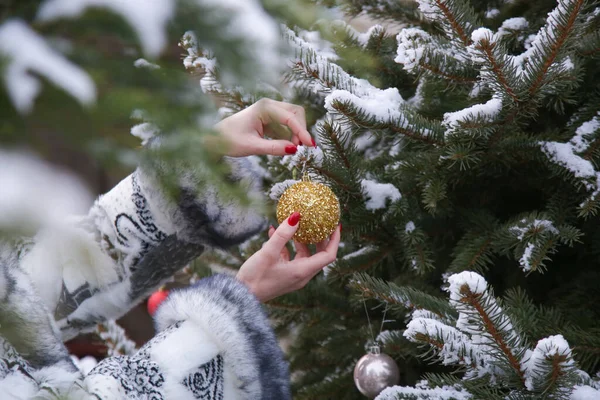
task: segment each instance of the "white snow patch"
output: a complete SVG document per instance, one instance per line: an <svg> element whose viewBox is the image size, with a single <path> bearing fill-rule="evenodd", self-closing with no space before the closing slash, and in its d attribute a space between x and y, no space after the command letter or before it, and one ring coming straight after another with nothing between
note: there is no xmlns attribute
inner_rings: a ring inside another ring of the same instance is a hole
<svg viewBox="0 0 600 400"><path fill-rule="evenodd" d="M545 373L539 370L539 365L545 363L547 358L551 358L554 356L566 356L566 361L562 361L559 363L559 367L564 368L573 366L574 362L571 350L567 342L562 335L555 335L539 340L533 352L529 353L529 358L523 362L523 367L526 387L530 390L534 390L534 380L535 380Z"/></svg>
<svg viewBox="0 0 600 400"><path fill-rule="evenodd" d="M379 183L372 180L363 179L361 182L361 186L364 198L366 202L365 206L369 210L374 210L384 208L388 199L393 203L401 199L401 195L398 189L393 185L389 183Z"/></svg>
<svg viewBox="0 0 600 400"><path fill-rule="evenodd" d="M494 18L500 14L500 10L493 8L495 9L491 9L485 12L485 18L490 19Z"/></svg>
<svg viewBox="0 0 600 400"><path fill-rule="evenodd" d="M413 221L410 221L406 224L405 229L405 233L408 233L406 234L412 233L415 229L415 225Z"/></svg>
<svg viewBox="0 0 600 400"><path fill-rule="evenodd" d="M89 8L107 8L123 17L137 33L145 53L152 57L157 57L167 43L166 26L173 15L175 8L175 0L58 0L46 0L41 6L38 13L38 18L43 21L56 19L62 17L77 17L81 15Z"/></svg>
<svg viewBox="0 0 600 400"><path fill-rule="evenodd" d="M336 113L336 111L332 104L334 101L343 102L350 102L356 107L361 109L369 115L375 117L378 121L385 122L394 119L401 119L400 106L404 101L401 96L397 88L390 88L383 90L374 88L360 96L351 93L345 90L335 90L325 98L325 107L328 111Z"/></svg>
<svg viewBox="0 0 600 400"><path fill-rule="evenodd" d="M271 199L277 201L285 191L286 190L291 186L296 183L301 182L298 180L289 179L282 182L278 182L274 184L270 191L269 196Z"/></svg>
<svg viewBox="0 0 600 400"><path fill-rule="evenodd" d="M41 90L41 84L38 78L28 72L31 71L41 75L70 94L83 104L88 105L92 104L96 98L96 91L94 83L87 73L69 61L49 46L45 40L22 21L13 19L0 25L0 53L8 58L8 63L4 72L4 82L11 100L18 111L22 113L27 113L31 111L35 98Z"/></svg>
<svg viewBox="0 0 600 400"><path fill-rule="evenodd" d="M477 104L467 108L454 112L444 113L443 125L447 127L446 135L452 132L453 128L459 128L461 124L467 121L468 119L481 118L488 122L493 121L495 117L499 114L502 108L502 101L499 97L495 97L483 104Z"/></svg>
<svg viewBox="0 0 600 400"><path fill-rule="evenodd" d="M516 225L509 228L512 233L516 234L519 241L522 241L527 233L533 230L539 231L541 230L548 231L556 235L560 234L559 233L558 229L555 228L551 220L544 220L536 219L529 223L524 219L520 221L525 226L520 226Z"/></svg>
<svg viewBox="0 0 600 400"><path fill-rule="evenodd" d="M131 134L137 137L142 140L142 145L147 145L148 141L159 133L159 128L154 124L145 122L136 125L131 128Z"/></svg>
<svg viewBox="0 0 600 400"><path fill-rule="evenodd" d="M398 386L393 386L385 389L374 399L377 400L397 400L401 394L403 398L407 398L406 396L420 400L430 399L441 400L470 400L472 395L460 388L451 386L444 386L433 388L418 388Z"/></svg>
<svg viewBox="0 0 600 400"><path fill-rule="evenodd" d="M530 261L534 248L535 250L535 246L533 243L529 242L526 247L522 256L519 261L521 267L522 267L524 271L529 271L531 270L531 266Z"/></svg>
<svg viewBox="0 0 600 400"><path fill-rule="evenodd" d="M473 294L483 294L487 289L487 283L481 275L471 271L465 271L460 273L451 275L448 278L450 297L451 300L458 301L462 298L461 288L466 285Z"/></svg>
<svg viewBox="0 0 600 400"><path fill-rule="evenodd" d="M7 228L38 228L42 226L49 226L63 223L67 216L80 213L85 213L92 203L92 197L81 181L71 174L50 165L31 155L0 150L0 215L0 229Z"/></svg>
<svg viewBox="0 0 600 400"><path fill-rule="evenodd" d="M394 60L396 63L403 64L403 68L407 71L412 72L418 67L425 53L425 47L431 40L431 35L421 29L415 28L408 28L400 31L397 36L398 47L397 50L397 55Z"/></svg>
<svg viewBox="0 0 600 400"><path fill-rule="evenodd" d="M160 66L156 64L150 62L143 58L139 58L134 62L134 66L137 68L143 68L147 69L152 70L160 69Z"/></svg>
<svg viewBox="0 0 600 400"><path fill-rule="evenodd" d="M498 31L498 35L502 36L503 35L510 33L510 31L521 31L527 29L529 26L529 22L525 18L521 17L515 17L504 20L502 24Z"/></svg>
<svg viewBox="0 0 600 400"><path fill-rule="evenodd" d="M595 400L600 399L600 390L594 388L589 386L581 386L579 385L574 387L570 395L570 400Z"/></svg>

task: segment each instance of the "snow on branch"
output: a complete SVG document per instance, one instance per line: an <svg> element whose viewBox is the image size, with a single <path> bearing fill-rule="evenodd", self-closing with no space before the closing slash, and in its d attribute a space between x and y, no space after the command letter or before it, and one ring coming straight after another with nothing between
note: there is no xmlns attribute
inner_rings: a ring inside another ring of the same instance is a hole
<svg viewBox="0 0 600 400"><path fill-rule="evenodd" d="M442 386L434 388L430 388L395 386L387 388L380 393L374 400L392 400L403 399L426 400L468 400L472 398L472 395L458 385L454 386Z"/></svg>
<svg viewBox="0 0 600 400"><path fill-rule="evenodd" d="M586 0L558 0L558 5L553 11L549 13L545 23L531 42L529 49L512 60L518 72L528 83L529 95L533 97L545 85L551 83L552 79L548 73L552 67L565 66L561 63L557 63L574 44L572 40L575 36L574 32L579 27L578 19Z"/></svg>
<svg viewBox="0 0 600 400"><path fill-rule="evenodd" d="M401 199L401 195L398 189L393 185L389 183L379 183L372 180L362 179L361 182L361 186L365 203L365 207L369 210L373 211L379 209L385 208L388 200L393 203Z"/></svg>
<svg viewBox="0 0 600 400"><path fill-rule="evenodd" d="M471 335L473 342L473 346L489 356L490 360L504 361L520 379L524 381L524 376L521 366L521 359L524 349L523 337L516 331L510 319L502 309L488 289L486 280L479 274L469 271L465 271L458 274L451 275L448 279L451 305L460 313L455 327L463 332Z"/></svg>
<svg viewBox="0 0 600 400"><path fill-rule="evenodd" d="M168 22L173 16L175 9L175 0L129 0L125 1L121 0L46 0L41 6L38 13L38 19L44 21L57 19L63 17L68 17L72 18L80 16L89 8L106 8L124 18L131 26L137 34L145 53L152 57L157 57L167 43L166 27Z"/></svg>
<svg viewBox="0 0 600 400"><path fill-rule="evenodd" d="M472 44L467 48L474 63L481 65L480 74L481 83L489 86L497 93L501 94L504 99L518 102L517 93L518 77L512 64L512 60L503 47L499 44L499 40L503 34L500 30L496 35L486 28L478 28L471 34Z"/></svg>
<svg viewBox="0 0 600 400"><path fill-rule="evenodd" d="M96 91L94 83L86 72L69 61L49 46L44 39L21 20L11 19L0 25L0 54L8 59L8 63L4 71L3 79L9 95L16 109L22 113L29 113L33 107L35 99L41 89L41 84L38 78L29 73L34 72L45 77L50 81L70 94L83 104L88 105L92 104L96 98Z"/></svg>
<svg viewBox="0 0 600 400"><path fill-rule="evenodd" d="M458 38L464 47L470 45L470 34L474 26L479 26L475 13L466 1L446 0L417 0L419 5L419 9L427 18L438 23L443 27L445 32L449 39Z"/></svg>
<svg viewBox="0 0 600 400"><path fill-rule="evenodd" d="M296 72L296 75L303 75L305 80L311 81L309 86L315 93L330 93L335 90L342 90L361 98L376 99L382 96L387 100L392 100L396 103L404 102L396 89L389 89L384 91L374 86L364 79L359 79L350 75L339 66L316 50L314 46L301 38L291 29L285 28L285 35L288 41L295 50L295 57L291 62L292 69ZM380 94L380 92L386 92L386 94ZM394 90L397 94L393 94ZM393 109L393 105L389 107Z"/></svg>
<svg viewBox="0 0 600 400"><path fill-rule="evenodd" d="M457 133L464 129L476 128L493 122L500 113L502 109L502 100L498 97L494 97L483 104L477 104L467 108L453 112L444 113L443 124L447 129L445 134L447 137Z"/></svg>
<svg viewBox="0 0 600 400"><path fill-rule="evenodd" d="M572 352L567 342L562 335L555 335L543 339L538 342L534 350L530 353L528 358L523 363L525 378L525 386L531 391L541 393L546 393L550 392L555 398L562 398L570 394L574 383L578 381L578 376L575 362L573 359Z"/></svg>
<svg viewBox="0 0 600 400"><path fill-rule="evenodd" d="M485 358L473 344L470 337L457 329L443 323L436 319L426 318L415 318L413 314L413 318L408 324L404 334L406 338L414 342L419 342L429 344L434 351L443 365L461 365L473 368L476 368L483 365L482 360Z"/></svg>
<svg viewBox="0 0 600 400"><path fill-rule="evenodd" d="M92 198L86 187L74 176L48 164L29 154L9 152L0 150L0 211L0 230L27 229L37 230L42 226L52 226L63 223L68 216L85 213L92 203Z"/></svg>
<svg viewBox="0 0 600 400"><path fill-rule="evenodd" d="M398 47L397 48L397 55L393 61L403 65L404 70L414 74L425 74L434 77L444 79L463 84L476 82L472 72L469 68L468 55L464 48L458 47L452 42L443 43L426 32L418 28L407 28L400 31L397 36Z"/></svg>
<svg viewBox="0 0 600 400"><path fill-rule="evenodd" d="M125 330L121 327L113 320L111 320L98 324L94 332L105 342L108 352L108 356L131 355L135 353L137 349L135 343L127 337Z"/></svg>
<svg viewBox="0 0 600 400"><path fill-rule="evenodd" d="M555 142L539 142L541 149L550 161L566 169L583 184L588 191L593 191L589 199L594 200L600 192L600 172L596 171L592 163L581 154L587 151L591 143L588 137L600 129L600 116L595 116L589 121L585 122L577 128L574 135L569 142L565 143Z"/></svg>

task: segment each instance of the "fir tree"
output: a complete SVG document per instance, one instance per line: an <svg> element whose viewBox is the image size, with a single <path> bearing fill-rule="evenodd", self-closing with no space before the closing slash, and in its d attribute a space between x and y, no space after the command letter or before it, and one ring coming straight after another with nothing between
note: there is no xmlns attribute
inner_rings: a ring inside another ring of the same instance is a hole
<svg viewBox="0 0 600 400"><path fill-rule="evenodd" d="M597 297L597 263L598 166L597 136L600 129L598 70L600 7L592 0L506 1L428 0L388 2L348 0L342 4L350 14L366 13L403 26L395 35L376 25L363 35L342 23L330 23L318 33L295 29L287 31L287 40L296 50L286 77L290 91L267 94L305 102L319 147L318 153L307 150L282 161L268 160L273 200L297 178L304 165L314 179L326 182L340 196L344 244L340 258L302 291L269 302L280 332L291 332L290 357L297 399L362 399L352 384L352 369L370 343L364 300L377 327L386 307L389 313L382 333L376 338L401 366L401 386L386 389L379 399L588 399L600 397ZM218 255L207 256L203 264L233 267L258 244L247 243L230 261ZM244 95L219 91L232 99Z"/></svg>

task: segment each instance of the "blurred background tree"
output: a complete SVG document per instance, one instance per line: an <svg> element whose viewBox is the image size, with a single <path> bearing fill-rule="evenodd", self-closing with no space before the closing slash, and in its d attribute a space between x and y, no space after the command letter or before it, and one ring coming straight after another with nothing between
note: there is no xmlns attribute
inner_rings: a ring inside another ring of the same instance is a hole
<svg viewBox="0 0 600 400"><path fill-rule="evenodd" d="M190 144L199 134L208 134L215 119L243 109L262 96L304 104L318 150L300 149L295 156L255 158L263 166L272 215L277 198L306 168L312 179L327 183L341 199L343 230L340 258L302 290L269 302L268 306L291 363L296 399L364 399L352 383L352 369L375 339L400 365L400 385L384 390L379 399L479 399L597 398L600 394L597 378L600 348L597 312L598 210L597 134L600 127L598 71L600 7L592 0L494 1L467 0L266 2L158 1L141 4L105 0L102 7L84 7L87 1L7 2L0 30L4 83L0 137L4 147L29 149L83 174L102 175L100 192L112 187L115 178L139 161L138 140L123 133L133 126L132 113L147 123L135 126L132 133L144 137L158 127L163 134L176 134L178 146L163 156L182 157L208 163L209 156ZM170 286L181 285L215 272L232 273L265 241L265 234L227 252L208 252L181 273ZM44 40L47 52L21 51L32 43L14 32L15 17ZM44 89L15 94L15 71L32 70ZM339 19L365 14L388 23L358 32ZM164 34L162 45L148 44L136 24L153 20ZM62 158L66 148L84 151L86 163L94 163L90 173ZM73 64L66 80L42 68L57 63L47 50ZM111 326L103 331L121 337ZM365 307L374 327L369 328ZM214 170L216 181L224 171Z"/></svg>

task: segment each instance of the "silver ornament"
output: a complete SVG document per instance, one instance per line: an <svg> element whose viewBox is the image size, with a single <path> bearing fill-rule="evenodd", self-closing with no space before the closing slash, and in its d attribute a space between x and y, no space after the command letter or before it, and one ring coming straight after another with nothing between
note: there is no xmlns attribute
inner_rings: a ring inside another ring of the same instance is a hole
<svg viewBox="0 0 600 400"><path fill-rule="evenodd" d="M372 346L368 354L362 357L357 363L354 370L354 381L356 386L361 393L371 399L375 398L381 391L390 386L398 384L400 375L398 367L396 363L390 356L380 353L380 346Z"/></svg>

